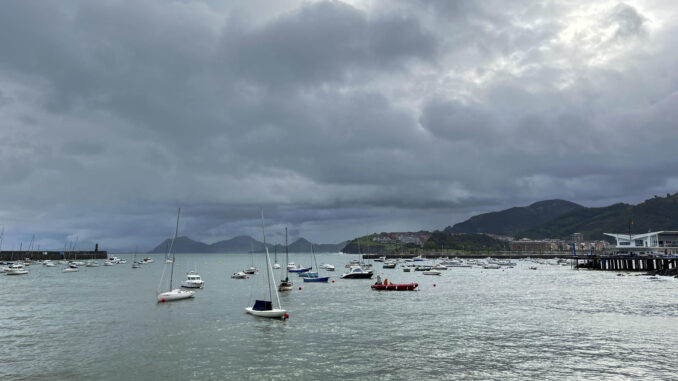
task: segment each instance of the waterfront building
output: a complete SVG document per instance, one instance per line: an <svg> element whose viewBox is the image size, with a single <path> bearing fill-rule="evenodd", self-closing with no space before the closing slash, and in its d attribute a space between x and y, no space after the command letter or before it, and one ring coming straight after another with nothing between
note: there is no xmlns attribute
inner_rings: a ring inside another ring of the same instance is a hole
<svg viewBox="0 0 678 381"><path fill-rule="evenodd" d="M678 231L657 231L640 234L623 234L603 233L606 235L615 238L616 242L615 251L622 253L629 253L662 254L678 254Z"/></svg>

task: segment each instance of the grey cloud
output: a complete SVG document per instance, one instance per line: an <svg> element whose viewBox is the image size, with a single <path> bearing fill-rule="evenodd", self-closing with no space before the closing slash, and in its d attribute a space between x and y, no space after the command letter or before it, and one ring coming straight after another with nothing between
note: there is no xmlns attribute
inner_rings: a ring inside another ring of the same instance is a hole
<svg viewBox="0 0 678 381"><path fill-rule="evenodd" d="M599 205L609 201L639 201L655 193L674 192L677 181L656 168L674 169L676 90L676 25L656 22L657 8L605 2L599 5L603 11L577 20L591 5L585 2L552 3L516 2L378 2L359 7L337 2L263 4L143 0L132 6L125 2L2 2L0 8L0 129L0 199L8 200L0 209L0 217L15 237L29 237L34 232L60 246L67 235L116 247L132 248L137 241L150 246L170 235L176 207L184 207L183 233L211 242L241 234L259 235L258 210L263 206L273 230L288 225L293 235L335 242L368 231L440 229L473 213L558 197ZM614 31L610 40L601 37L606 27Z"/></svg>

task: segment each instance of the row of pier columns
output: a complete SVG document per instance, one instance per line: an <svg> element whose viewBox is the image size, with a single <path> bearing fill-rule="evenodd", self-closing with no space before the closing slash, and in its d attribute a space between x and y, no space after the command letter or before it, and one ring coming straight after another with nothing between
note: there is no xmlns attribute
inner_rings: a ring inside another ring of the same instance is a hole
<svg viewBox="0 0 678 381"><path fill-rule="evenodd" d="M586 259L586 265L581 266L578 259L577 262L577 267L584 267L602 270L617 271L646 271L663 270L676 269L678 266L678 259L674 258L627 258L609 257L607 258L598 258Z"/></svg>

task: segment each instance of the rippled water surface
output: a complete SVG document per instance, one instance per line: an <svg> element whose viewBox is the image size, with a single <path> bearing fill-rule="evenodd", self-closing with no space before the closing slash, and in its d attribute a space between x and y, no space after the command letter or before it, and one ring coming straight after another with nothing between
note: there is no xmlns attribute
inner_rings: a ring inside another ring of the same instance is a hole
<svg viewBox="0 0 678 381"><path fill-rule="evenodd" d="M0 276L0 380L133 380L278 379L282 380L355 379L636 379L640 378L675 379L678 354L678 279L629 275L619 276L612 272L576 271L564 266L539 265L537 272L527 269L533 263L521 262L516 268L503 270L457 268L445 271L440 277L383 269L375 263L376 272L396 282L419 282L419 292L378 292L370 290L371 280L342 280L338 278L351 256L336 254L318 255L318 261L336 265L335 283L321 284L302 283L294 274L295 290L281 295L281 302L291 315L290 321L266 320L245 314L244 310L265 288L265 271L246 280L231 280L230 275L250 264L251 255L178 255L176 273L179 281L187 270L196 268L207 284L192 300L156 304L155 294L165 266L160 256L140 269L132 269L130 264L84 269L77 273L62 273L60 267L31 266L28 276ZM310 265L309 255L291 255L289 260ZM263 268L263 255L257 256L258 267Z"/></svg>

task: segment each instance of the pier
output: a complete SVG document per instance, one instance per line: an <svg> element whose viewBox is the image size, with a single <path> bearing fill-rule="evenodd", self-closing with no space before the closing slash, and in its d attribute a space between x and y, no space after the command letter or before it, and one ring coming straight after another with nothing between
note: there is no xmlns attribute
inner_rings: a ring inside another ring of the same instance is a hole
<svg viewBox="0 0 678 381"><path fill-rule="evenodd" d="M611 271L637 271L648 272L653 271L676 270L678 267L678 257L674 256L650 255L595 255L586 257L573 257L574 265L575 268L586 268L594 270Z"/></svg>
<svg viewBox="0 0 678 381"><path fill-rule="evenodd" d="M100 251L96 247L94 251L36 251L38 250L30 251L0 251L0 261L6 261L29 260L35 261L40 260L79 260L102 259L107 259L108 257L107 251Z"/></svg>

